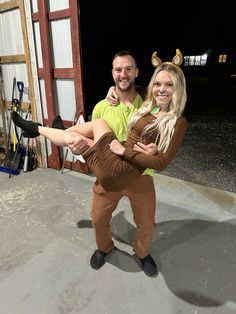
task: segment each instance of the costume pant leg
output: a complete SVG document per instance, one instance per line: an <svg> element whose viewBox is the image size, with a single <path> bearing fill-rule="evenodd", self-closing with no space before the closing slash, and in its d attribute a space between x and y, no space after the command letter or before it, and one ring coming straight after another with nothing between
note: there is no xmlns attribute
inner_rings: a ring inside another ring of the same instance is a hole
<svg viewBox="0 0 236 314"><path fill-rule="evenodd" d="M126 190L127 195L125 195L129 198L132 208L134 221L137 227L136 229L134 245L134 250L136 254L139 258L142 258L149 254L152 239L155 225L156 196L154 182L152 176L142 175L135 183Z"/></svg>
<svg viewBox="0 0 236 314"><path fill-rule="evenodd" d="M117 208L118 203L122 196L120 192L106 192L101 185L100 186L96 180L96 182L93 187L93 196L91 212L92 223L93 225L95 237L98 249L105 252L108 252L114 248L114 244L112 238L110 227L113 211Z"/></svg>

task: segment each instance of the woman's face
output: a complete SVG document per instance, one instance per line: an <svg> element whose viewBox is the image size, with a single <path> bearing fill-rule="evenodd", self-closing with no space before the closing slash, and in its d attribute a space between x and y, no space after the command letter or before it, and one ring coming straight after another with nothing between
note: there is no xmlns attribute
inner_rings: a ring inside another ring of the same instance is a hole
<svg viewBox="0 0 236 314"><path fill-rule="evenodd" d="M154 81L152 92L154 98L157 104L162 105L166 105L170 103L171 102L174 91L173 81L172 80L168 71L164 70L158 73Z"/></svg>

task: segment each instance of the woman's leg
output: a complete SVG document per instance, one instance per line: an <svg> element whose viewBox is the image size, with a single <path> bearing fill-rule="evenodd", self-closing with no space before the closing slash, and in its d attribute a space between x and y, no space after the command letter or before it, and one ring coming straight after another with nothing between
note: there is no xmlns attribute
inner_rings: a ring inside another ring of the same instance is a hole
<svg viewBox="0 0 236 314"><path fill-rule="evenodd" d="M38 126L38 130L39 134L47 138L55 144L59 146L68 146L81 139L85 139L89 146L93 146L98 140L102 136L106 133L112 131L107 124L103 119L97 119L97 120L85 122L85 123L74 126L65 130L56 129L47 127Z"/></svg>
<svg viewBox="0 0 236 314"><path fill-rule="evenodd" d="M94 141L93 139L82 136L77 132L74 131L68 132L67 131L58 129L40 126L38 126L38 130L39 134L50 140L53 143L59 146L66 146L74 144L72 143L77 143L81 139L85 139L90 147L94 145Z"/></svg>
<svg viewBox="0 0 236 314"><path fill-rule="evenodd" d="M94 143L96 143L100 137L104 135L106 133L111 132L111 130L105 120L101 119L95 119L97 120L90 121L83 123L75 125L66 129L66 132L70 132L77 133L80 135L94 140Z"/></svg>
<svg viewBox="0 0 236 314"><path fill-rule="evenodd" d="M75 140L79 138L85 138L87 141L89 146L93 146L102 135L106 133L111 131L109 127L105 121L101 119L96 120L83 123L84 124L77 125L73 127L68 130L63 130L46 127L44 127L39 124L35 122L26 120L21 117L16 111L12 111L12 116L13 122L19 127L25 131L31 137L36 137L41 135L47 138L55 144L59 146L67 146L70 144L74 143Z"/></svg>

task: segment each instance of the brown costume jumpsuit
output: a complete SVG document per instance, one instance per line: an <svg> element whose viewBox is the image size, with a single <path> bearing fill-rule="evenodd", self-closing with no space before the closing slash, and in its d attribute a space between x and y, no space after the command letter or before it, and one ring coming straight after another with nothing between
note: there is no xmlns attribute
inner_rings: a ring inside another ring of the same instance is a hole
<svg viewBox="0 0 236 314"><path fill-rule="evenodd" d="M93 187L93 199L91 213L97 246L101 251L108 252L114 248L114 244L112 238L110 226L112 215L122 197L126 196L130 201L133 212L133 218L137 227L135 233L134 250L137 256L141 258L145 257L149 253L151 241L153 234L154 228L156 200L154 183L152 177L148 175L141 175L131 184L125 188L115 192L109 191L109 187L115 178L109 183L108 191L102 187L97 179ZM133 163L138 162L142 162L144 168L151 167L156 168L153 164L157 163L157 170L162 170L167 166L174 156L182 141L187 125L186 118L180 117L177 121L174 134L167 152L164 154L160 153L154 156L150 156L132 151L133 143L136 143L140 138L139 132L135 129L137 125L133 128L133 137L129 136L126 146L129 142L131 146L125 150L125 154ZM105 155L101 154L101 160L92 152L90 158L94 157L101 166L96 169L102 172L110 171L107 165L105 157L106 154L113 156L108 145L104 147L100 141L93 148L89 148L85 153L85 155L90 153L90 151L103 149ZM113 135L109 133L109 139L106 144L109 144L114 137ZM119 160L124 161L124 157L115 155ZM91 163L88 166L97 167ZM149 115L150 119L154 118ZM104 137L108 136L108 132ZM134 163L131 167L135 167ZM117 182L114 182L116 187ZM100 140L103 141L102 137Z"/></svg>
<svg viewBox="0 0 236 314"><path fill-rule="evenodd" d="M110 149L109 145L112 140L116 138L114 134L111 132L104 134L93 147L87 148L82 154L90 170L93 172L101 186L102 186L108 191L118 191L123 189L132 184L143 172L147 168L151 168L160 171L164 170L169 164L178 150L180 146L187 128L187 123L185 118L181 117L177 120L173 137L172 138L168 149L166 153L162 153L160 152L155 155L149 156L145 154L137 152L133 150L133 145L139 141L143 130L146 125L155 118L152 114L147 114L138 120L132 128L127 140L124 144L125 150L123 156L115 155ZM152 133L144 143L147 144L155 142L156 138L156 134Z"/></svg>

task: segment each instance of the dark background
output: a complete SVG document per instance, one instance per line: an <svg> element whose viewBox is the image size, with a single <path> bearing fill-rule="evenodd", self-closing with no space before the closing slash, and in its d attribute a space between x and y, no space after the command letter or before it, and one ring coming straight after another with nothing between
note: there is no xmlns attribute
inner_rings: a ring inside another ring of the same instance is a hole
<svg viewBox="0 0 236 314"><path fill-rule="evenodd" d="M188 112L192 110L196 99L206 97L212 102L214 97L219 103L219 98L224 100L228 103L236 100L234 92L228 92L227 85L231 85L230 90L234 87L236 79L231 79L230 75L236 72L236 51L235 36L236 24L235 11L233 7L233 1L225 1L218 5L212 3L207 7L205 2L178 2L138 1L80 1L80 16L82 48L83 75L85 102L85 115L90 115L95 104L105 97L108 89L113 83L111 72L111 62L114 54L120 50L130 50L136 55L140 71L136 84L147 86L153 72L153 68L150 61L153 52L157 51L162 61L171 61L175 53L176 48L180 49L183 55L199 55L210 50L211 53L207 68L189 69L182 67L186 75L189 99ZM217 64L218 54L228 54L227 65ZM221 87L221 95L219 97L219 87ZM225 98L222 93L227 93Z"/></svg>

